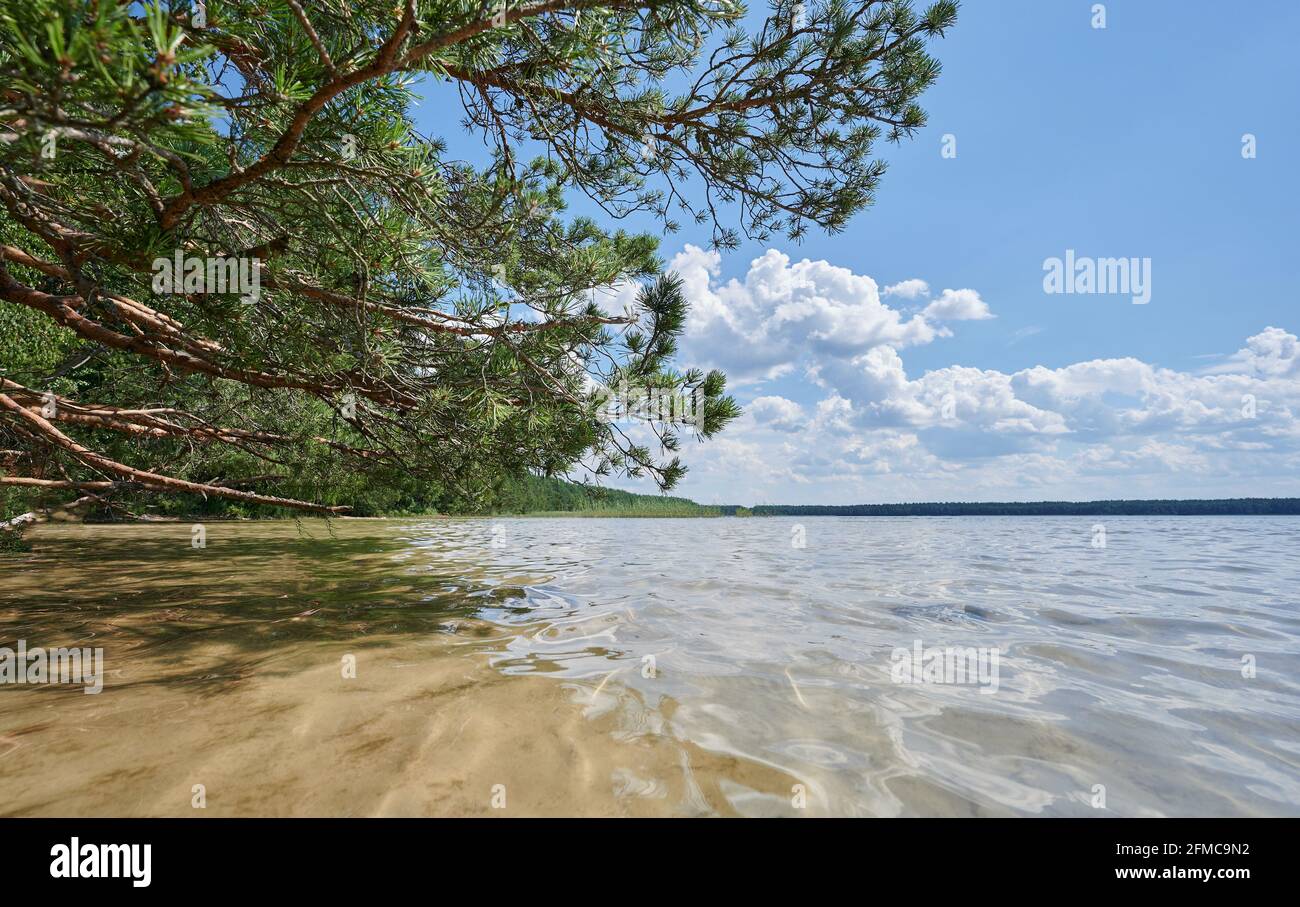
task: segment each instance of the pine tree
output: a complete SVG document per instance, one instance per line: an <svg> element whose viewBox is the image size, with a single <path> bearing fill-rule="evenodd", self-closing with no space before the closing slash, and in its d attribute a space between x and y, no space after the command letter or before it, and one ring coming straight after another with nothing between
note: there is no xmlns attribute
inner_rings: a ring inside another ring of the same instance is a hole
<svg viewBox="0 0 1300 907"><path fill-rule="evenodd" d="M685 471L676 454L683 435L709 439L739 413L721 374L681 369L674 363L688 308L679 280L662 272L655 236L618 228L622 218L653 216L670 232L684 219L707 227L719 249L780 234L798 240L813 225L836 232L870 202L885 167L872 151L880 138L897 141L925 122L917 98L939 73L926 42L953 24L957 4L941 0L919 14L907 0L775 4L757 31L742 28L746 12L735 0L318 0L225 0L124 3L107 0L4 0L0 37L0 493L51 494L103 506L157 495L313 510L394 509L435 498L479 506L505 476L571 474L648 476L666 491ZM693 423L651 422L642 433L601 417L599 388L624 384L702 397L703 415ZM442 138L419 134L412 120L418 105L456 100L457 117L489 150L478 165L454 159ZM601 291L641 283L632 308L610 312ZM566 216L568 203L585 195L603 218Z"/></svg>

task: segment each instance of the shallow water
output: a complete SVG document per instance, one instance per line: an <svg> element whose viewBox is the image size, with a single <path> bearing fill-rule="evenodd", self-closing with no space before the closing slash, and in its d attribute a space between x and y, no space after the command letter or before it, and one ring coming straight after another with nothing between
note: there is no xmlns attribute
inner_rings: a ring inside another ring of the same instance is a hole
<svg viewBox="0 0 1300 907"><path fill-rule="evenodd" d="M0 557L0 645L103 647L104 691L86 696L79 685L0 685L0 815L1300 815L1300 519L1288 517L544 519L210 523L204 548L192 548L190 524L39 528L34 553ZM981 674L899 678L898 661L911 650L979 649ZM1105 547L1094 547L1094 524L1105 523Z"/></svg>

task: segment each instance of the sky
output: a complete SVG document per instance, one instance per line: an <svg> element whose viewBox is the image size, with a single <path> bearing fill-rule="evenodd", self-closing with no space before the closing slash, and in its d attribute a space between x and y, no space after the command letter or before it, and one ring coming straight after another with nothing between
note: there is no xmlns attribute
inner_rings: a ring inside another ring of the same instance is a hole
<svg viewBox="0 0 1300 907"><path fill-rule="evenodd" d="M931 46L944 71L921 101L930 123L912 139L876 148L889 167L872 206L836 236L813 232L800 244L778 238L718 254L710 250L707 228L688 227L661 240L661 255L685 281L692 308L679 359L683 366L721 367L746 414L714 439L682 448L690 472L674 492L707 503L849 503L1300 495L1300 323L1296 282L1300 62L1291 45L1300 28L1300 4L1278 0L1240 4L1128 0L1105 3L1105 28L1095 28L1097 3L1074 0L965 0L955 28ZM1110 284L1096 277L1085 293L1088 266L1111 258ZM1052 259L1077 270L1047 291Z"/></svg>

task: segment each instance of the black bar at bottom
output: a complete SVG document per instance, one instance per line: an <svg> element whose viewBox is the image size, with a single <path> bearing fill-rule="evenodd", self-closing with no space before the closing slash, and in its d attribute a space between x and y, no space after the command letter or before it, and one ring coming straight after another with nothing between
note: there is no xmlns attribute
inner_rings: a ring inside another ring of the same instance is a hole
<svg viewBox="0 0 1300 907"><path fill-rule="evenodd" d="M0 822L0 864L9 893L25 896L32 890L118 890L124 894L163 893L371 893L399 884L472 885L455 897L499 895L516 886L535 888L577 884L597 898L621 889L589 888L592 881L626 886L625 895L766 887L771 882L824 885L828 881L917 885L917 893L999 891L1006 884L1037 882L1057 885L1062 893L1101 887L1147 891L1199 889L1229 896L1246 883L1291 881L1290 853L1298 830L1296 820L1165 819L809 820L731 822L526 820L221 819L201 820L10 819ZM142 845L132 849L99 845Z"/></svg>

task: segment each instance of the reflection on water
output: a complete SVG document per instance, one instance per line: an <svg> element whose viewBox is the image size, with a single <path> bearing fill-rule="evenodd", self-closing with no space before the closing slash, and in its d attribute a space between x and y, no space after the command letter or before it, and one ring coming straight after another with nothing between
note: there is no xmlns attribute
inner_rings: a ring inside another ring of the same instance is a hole
<svg viewBox="0 0 1300 907"><path fill-rule="evenodd" d="M103 647L107 667L102 694L85 696L79 687L0 685L0 814L11 815L1300 815L1300 562L1296 518L1107 518L1105 548L1092 547L1094 518L809 518L801 535L792 519L621 520L617 519L410 520L208 524L206 548L192 549L189 524L41 528L34 553L0 558L0 645ZM998 649L997 690L966 684L892 682L895 649L915 646Z"/></svg>

